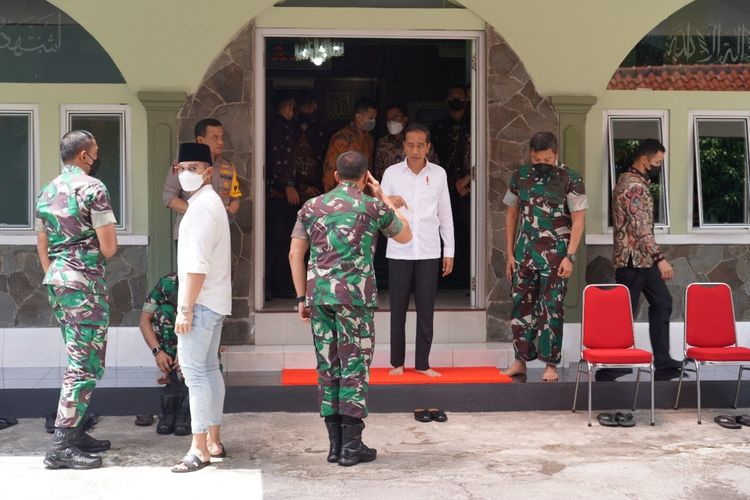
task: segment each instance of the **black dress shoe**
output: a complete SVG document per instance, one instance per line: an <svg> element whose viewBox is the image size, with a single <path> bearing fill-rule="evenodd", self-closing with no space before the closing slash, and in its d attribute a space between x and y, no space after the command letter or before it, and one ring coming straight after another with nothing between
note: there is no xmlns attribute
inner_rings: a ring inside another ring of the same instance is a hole
<svg viewBox="0 0 750 500"><path fill-rule="evenodd" d="M665 369L654 369L654 381L664 381L673 380L679 378L682 374L681 370L670 368Z"/></svg>
<svg viewBox="0 0 750 500"><path fill-rule="evenodd" d="M595 376L595 381L614 381L618 378L633 373L632 369L628 368L604 368L596 371Z"/></svg>
<svg viewBox="0 0 750 500"><path fill-rule="evenodd" d="M678 361L673 359L669 359L668 361L655 367L656 370L662 370L673 369L679 371L681 370L683 365L682 361Z"/></svg>

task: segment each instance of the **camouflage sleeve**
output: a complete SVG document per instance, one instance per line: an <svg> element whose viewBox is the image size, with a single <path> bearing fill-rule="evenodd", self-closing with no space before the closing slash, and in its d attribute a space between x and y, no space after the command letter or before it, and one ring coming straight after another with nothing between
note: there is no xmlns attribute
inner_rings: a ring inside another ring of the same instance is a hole
<svg viewBox="0 0 750 500"><path fill-rule="evenodd" d="M403 223L396 215L395 211L380 200L377 201L378 221L378 226L385 237L391 238L399 234L403 228Z"/></svg>
<svg viewBox="0 0 750 500"><path fill-rule="evenodd" d="M38 232L46 232L46 227L42 218L37 217L36 219L35 217L35 231Z"/></svg>
<svg viewBox="0 0 750 500"><path fill-rule="evenodd" d="M164 277L162 277L150 292L145 301L142 308L142 311L149 314L154 314L156 311L159 305L165 303L167 297L165 296L164 289Z"/></svg>
<svg viewBox="0 0 750 500"><path fill-rule="evenodd" d="M516 171L512 176L507 190L505 195L503 201L507 206L512 207L519 207L518 178L518 172Z"/></svg>
<svg viewBox="0 0 750 500"><path fill-rule="evenodd" d="M309 240L309 236L306 229L304 221L305 220L308 206L306 202L298 212L297 218L290 237L300 239Z"/></svg>
<svg viewBox="0 0 750 500"><path fill-rule="evenodd" d="M95 229L110 224L116 224L116 220L112 208L109 194L107 188L101 181L97 181L89 186L85 197L86 205L89 209L91 214L92 227Z"/></svg>
<svg viewBox="0 0 750 500"><path fill-rule="evenodd" d="M583 180L579 173L574 170L569 168L568 183L566 187L566 195L568 208L570 212L574 212L584 210L589 207L585 192L585 188Z"/></svg>

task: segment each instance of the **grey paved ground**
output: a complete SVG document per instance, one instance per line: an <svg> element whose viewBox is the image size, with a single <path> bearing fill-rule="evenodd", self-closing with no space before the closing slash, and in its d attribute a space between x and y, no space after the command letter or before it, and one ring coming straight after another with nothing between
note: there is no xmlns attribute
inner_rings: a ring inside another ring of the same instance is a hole
<svg viewBox="0 0 750 500"><path fill-rule="evenodd" d="M711 421L718 411L704 411L704 425L697 426L694 411L657 411L657 426L648 426L646 412L637 412L638 425L632 429L585 426L585 414L564 412L527 412L451 414L447 423L417 424L409 414L373 414L368 420L366 442L380 451L377 462L346 468L325 463L326 440L321 420L313 414L264 413L227 415L223 440L231 456L197 473L183 475L171 474L167 468L188 448L188 438L156 435L154 428L136 428L131 417L103 417L93 435L113 439L114 449L106 454L106 467L93 471L45 471L41 459L50 437L42 431L42 420L23 420L15 427L0 431L0 489L3 498L86 499L106 498L191 499L195 498L382 499L546 498L567 499L750 499L750 428L731 430L721 428Z"/></svg>

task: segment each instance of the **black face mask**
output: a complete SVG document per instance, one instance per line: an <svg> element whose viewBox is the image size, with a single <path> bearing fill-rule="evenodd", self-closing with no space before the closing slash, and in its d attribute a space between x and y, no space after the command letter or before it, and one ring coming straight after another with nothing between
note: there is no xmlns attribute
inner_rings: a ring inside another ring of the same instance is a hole
<svg viewBox="0 0 750 500"><path fill-rule="evenodd" d="M96 174L101 164L101 159L102 158L98 157L90 164L90 169L88 175L92 177L96 177Z"/></svg>
<svg viewBox="0 0 750 500"><path fill-rule="evenodd" d="M461 111L464 107L466 102L459 99L455 98L448 101L447 100L448 104L450 110L455 111Z"/></svg>
<svg viewBox="0 0 750 500"><path fill-rule="evenodd" d="M658 165L651 165L651 167L647 173L648 176L650 180L655 182L659 181L660 177L660 173L661 167Z"/></svg>
<svg viewBox="0 0 750 500"><path fill-rule="evenodd" d="M537 177L543 178L548 176L549 174L555 167L554 165L543 163L532 164L532 167Z"/></svg>

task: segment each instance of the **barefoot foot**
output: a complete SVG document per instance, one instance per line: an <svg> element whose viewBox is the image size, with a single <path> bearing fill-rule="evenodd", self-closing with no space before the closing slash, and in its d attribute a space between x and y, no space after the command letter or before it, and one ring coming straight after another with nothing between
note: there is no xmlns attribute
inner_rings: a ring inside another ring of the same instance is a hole
<svg viewBox="0 0 750 500"><path fill-rule="evenodd" d="M547 364L542 378L543 381L558 381L559 379L557 370L556 365L551 364Z"/></svg>
<svg viewBox="0 0 750 500"><path fill-rule="evenodd" d="M442 374L432 369L428 369L426 370L416 370L416 372L424 375L430 377L440 377L443 375Z"/></svg>
<svg viewBox="0 0 750 500"><path fill-rule="evenodd" d="M392 368L389 372L389 375L393 375L397 376L399 375L403 375L404 371L404 367L403 366L399 366L399 367Z"/></svg>
<svg viewBox="0 0 750 500"><path fill-rule="evenodd" d="M515 360L513 364L509 368L505 370L501 370L501 373L511 377L519 375L522 375L526 373L526 363L521 360Z"/></svg>

